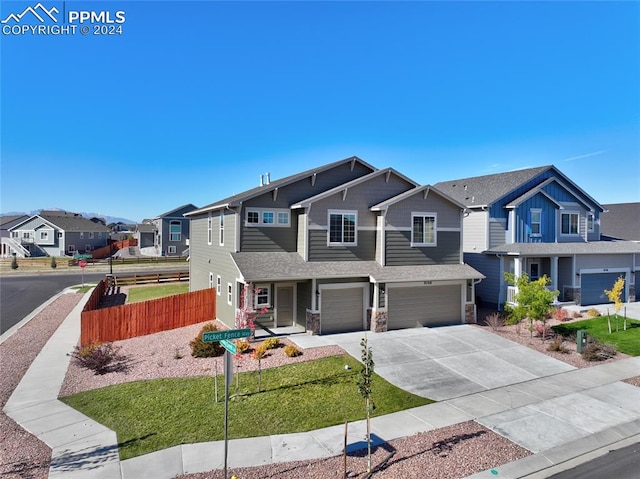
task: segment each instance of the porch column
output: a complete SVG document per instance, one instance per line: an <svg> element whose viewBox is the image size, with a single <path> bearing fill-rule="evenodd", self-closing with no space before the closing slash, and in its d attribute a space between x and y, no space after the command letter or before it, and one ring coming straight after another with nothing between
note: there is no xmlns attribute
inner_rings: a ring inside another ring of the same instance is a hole
<svg viewBox="0 0 640 479"><path fill-rule="evenodd" d="M517 257L514 257L514 274L516 278L517 278L521 277L522 273L522 260L519 256L515 256Z"/></svg>
<svg viewBox="0 0 640 479"><path fill-rule="evenodd" d="M554 289L558 290L558 259L560 259L556 256L554 256L550 258L551 265L550 263L550 271L551 285Z"/></svg>
<svg viewBox="0 0 640 479"><path fill-rule="evenodd" d="M317 288L316 279L312 277L312 288L311 286L312 293L311 310L313 311L317 311L318 307L317 306L317 296L316 292Z"/></svg>

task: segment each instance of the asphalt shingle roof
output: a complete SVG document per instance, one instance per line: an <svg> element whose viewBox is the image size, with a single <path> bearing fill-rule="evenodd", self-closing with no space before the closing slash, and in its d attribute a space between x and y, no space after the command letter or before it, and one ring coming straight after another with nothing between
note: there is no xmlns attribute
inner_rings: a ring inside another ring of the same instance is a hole
<svg viewBox="0 0 640 479"><path fill-rule="evenodd" d="M541 173L553 167L549 165L545 166L489 175L472 177L448 181L440 182L433 186L468 207L489 205L511 192L524 183L529 181Z"/></svg>
<svg viewBox="0 0 640 479"><path fill-rule="evenodd" d="M342 278L348 278L360 276L370 277L379 282L422 281L436 281L485 278L482 274L466 264L440 265L381 266L375 261L341 261L307 262L297 253L274 253L266 254L259 252L249 252L245 253L232 253L232 257L244 279L251 282L268 281L319 279Z"/></svg>
<svg viewBox="0 0 640 479"><path fill-rule="evenodd" d="M601 234L608 237L632 241L640 241L640 203L624 203L603 205L608 211L600 215L600 226Z"/></svg>
<svg viewBox="0 0 640 479"><path fill-rule="evenodd" d="M640 243L628 241L596 241L592 242L545 243L522 243L506 244L489 249L488 253L504 254L544 256L555 255L591 254L619 254L640 253Z"/></svg>
<svg viewBox="0 0 640 479"><path fill-rule="evenodd" d="M92 232L109 232L108 228L102 224L93 222L79 214L75 213L60 211L42 211L38 216L65 231Z"/></svg>

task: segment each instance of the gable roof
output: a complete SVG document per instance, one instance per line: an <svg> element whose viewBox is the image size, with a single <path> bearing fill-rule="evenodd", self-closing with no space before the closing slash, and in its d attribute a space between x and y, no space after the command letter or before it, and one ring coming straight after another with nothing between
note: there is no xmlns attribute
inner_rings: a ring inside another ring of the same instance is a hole
<svg viewBox="0 0 640 479"><path fill-rule="evenodd" d="M391 168L386 168L384 169L375 171L367 175L355 179L318 194L312 197L303 200L291 206L292 209L307 207L317 201L331 196L339 192L341 192L377 177L385 174L389 175L393 174L400 178L417 187L419 184L404 175Z"/></svg>
<svg viewBox="0 0 640 479"><path fill-rule="evenodd" d="M34 215L11 228L11 230L18 229L22 225L30 221L35 218L39 218L49 225L60 229L64 231L91 232L109 232L108 228L100 223L96 223L84 217L80 214L65 211L49 210L43 210L40 214Z"/></svg>
<svg viewBox="0 0 640 479"><path fill-rule="evenodd" d="M385 209L392 205L412 196L419 193L423 193L425 199L431 191L462 209L466 207L462 204L431 185L422 185L424 186L419 186L411 190L406 191L396 196L375 205L370 208L373 211L380 211Z"/></svg>
<svg viewBox="0 0 640 479"><path fill-rule="evenodd" d="M0 216L0 226L4 227L6 225L13 222L18 222L26 219L29 217L26 215L8 215L4 216Z"/></svg>
<svg viewBox="0 0 640 479"><path fill-rule="evenodd" d="M555 181L569 191L571 191L569 187L573 188L596 206L602 212L605 208L561 172L553 165L544 166L489 175L454 180L437 183L436 188L440 189L455 199L465 204L467 208L476 208L487 207L505 197L523 185L537 179L535 178L550 169ZM549 180L543 177L537 185L532 185L532 189L539 187L544 182ZM576 196L578 200L590 209L583 199ZM519 198L526 198L527 192ZM517 202L518 198L512 201Z"/></svg>
<svg viewBox="0 0 640 479"><path fill-rule="evenodd" d="M608 237L632 241L640 241L640 202L634 203L624 203L603 205L607 210L600 217L600 228L601 234Z"/></svg>
<svg viewBox="0 0 640 479"><path fill-rule="evenodd" d="M169 211L159 215L154 219L157 219L167 217L175 216L177 212L188 209L190 211L189 212L197 209L198 207L190 203L189 203L173 209ZM180 215L178 216L182 216L184 215Z"/></svg>
<svg viewBox="0 0 640 479"><path fill-rule="evenodd" d="M356 156L353 156L348 158L311 169L276 180L271 181L265 184L226 198L189 213L184 216L191 216L222 208L227 207L234 207L238 206L243 202L255 197L282 187L313 176L343 164L351 163L355 164L357 162L372 170L372 173L378 169L365 162Z"/></svg>

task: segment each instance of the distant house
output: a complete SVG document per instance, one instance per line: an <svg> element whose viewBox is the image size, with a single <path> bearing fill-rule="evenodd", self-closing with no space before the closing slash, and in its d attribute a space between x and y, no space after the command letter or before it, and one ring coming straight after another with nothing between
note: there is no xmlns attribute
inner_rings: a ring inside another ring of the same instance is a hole
<svg viewBox="0 0 640 479"><path fill-rule="evenodd" d="M29 218L27 215L8 215L0 217L0 257L11 257L14 253L19 257L29 256L28 250L21 246L20 241L16 241L10 237L11 235L9 229Z"/></svg>
<svg viewBox="0 0 640 479"><path fill-rule="evenodd" d="M108 245L109 230L104 224L90 220L77 213L54 210L50 211L44 210L39 214L29 217L9 228L10 238L21 245L25 251L24 256L55 256L72 255L78 253L88 253Z"/></svg>
<svg viewBox="0 0 640 479"><path fill-rule="evenodd" d="M244 286L250 284L256 289L247 300L250 308L267 311L258 319L264 327L301 327L314 334L369 330L377 331L475 321L474 284L484 276L462 262L462 205L429 186L422 186L392 168L377 169L355 156L273 181L269 177L257 187L221 200L186 214L191 220L190 289L217 288L217 318L233 328L237 310L241 307Z"/></svg>
<svg viewBox="0 0 640 479"><path fill-rule="evenodd" d="M610 239L624 240L636 242L640 242L640 202L630 203L608 204L603 205L606 210L601 216L601 232L602 236Z"/></svg>
<svg viewBox="0 0 640 479"><path fill-rule="evenodd" d="M134 230L134 238L137 238L139 248L146 248L153 247L155 243L156 233L156 228L152 220L148 219L144 219L142 223L135 225Z"/></svg>
<svg viewBox="0 0 640 479"><path fill-rule="evenodd" d="M490 306L501 308L506 303L513 303L516 288L505 283L504 272L510 272L518 276L525 272L532 280L547 275L551 280L550 287L560 292L559 300L584 305L608 303L604 289L610 289L619 276L625 277L624 300L636 301L636 281L640 267L640 244L627 241L603 241L601 222L605 208L554 166L545 166L503 173L460 179L438 183L434 186L464 205L467 209L464 219L464 260L487 277L477 287L477 296Z"/></svg>
<svg viewBox="0 0 640 479"><path fill-rule="evenodd" d="M154 246L159 253L163 256L184 256L189 246L190 222L184 215L197 209L195 205L191 204L187 204L174 209L158 216L152 219L152 223L155 228Z"/></svg>

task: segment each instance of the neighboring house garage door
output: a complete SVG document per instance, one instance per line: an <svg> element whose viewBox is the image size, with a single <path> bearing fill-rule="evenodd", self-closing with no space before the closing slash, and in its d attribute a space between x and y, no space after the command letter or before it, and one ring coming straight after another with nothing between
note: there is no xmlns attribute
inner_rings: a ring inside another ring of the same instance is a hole
<svg viewBox="0 0 640 479"><path fill-rule="evenodd" d="M604 290L611 290L618 277L623 276L624 278L624 273L616 272L618 273L607 273L581 274L581 305L605 304L610 302ZM623 289L622 301L626 301L626 297Z"/></svg>
<svg viewBox="0 0 640 479"><path fill-rule="evenodd" d="M461 323L461 285L444 285L438 286L403 287L388 288L388 330L399 329L421 326L430 326L457 323Z"/></svg>
<svg viewBox="0 0 640 479"><path fill-rule="evenodd" d="M321 334L326 334L355 331L359 331L363 330L364 309L364 287L354 287L352 288L328 289L323 289L321 295Z"/></svg>

